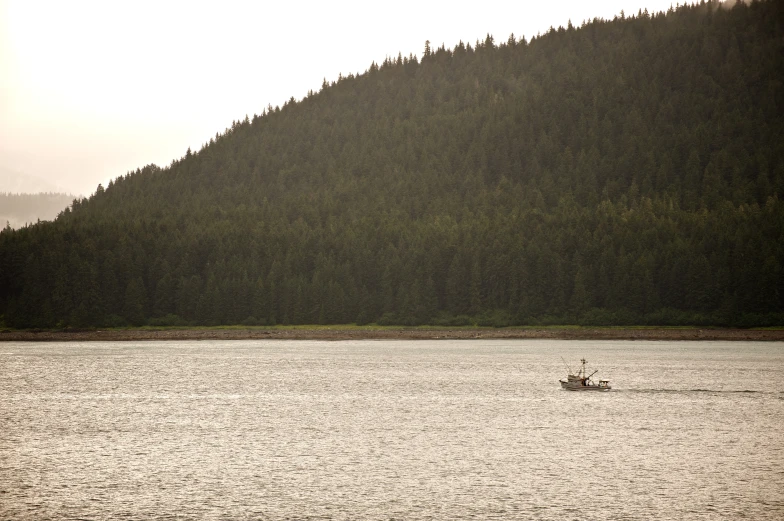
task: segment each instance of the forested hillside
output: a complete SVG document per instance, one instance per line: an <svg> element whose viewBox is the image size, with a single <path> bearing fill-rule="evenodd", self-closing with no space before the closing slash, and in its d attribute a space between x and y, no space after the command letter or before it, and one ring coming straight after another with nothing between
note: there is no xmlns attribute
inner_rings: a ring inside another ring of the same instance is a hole
<svg viewBox="0 0 784 521"><path fill-rule="evenodd" d="M749 326L784 323L784 2L763 0L726 9L710 3L554 29L530 41L513 37L425 50L423 56L388 58L357 76L342 77L309 95L236 122L196 152L190 151L164 168L151 165L120 177L73 205L54 222L0 232L0 312L7 327L26 327L170 324L382 323L387 324L689 324Z"/></svg>

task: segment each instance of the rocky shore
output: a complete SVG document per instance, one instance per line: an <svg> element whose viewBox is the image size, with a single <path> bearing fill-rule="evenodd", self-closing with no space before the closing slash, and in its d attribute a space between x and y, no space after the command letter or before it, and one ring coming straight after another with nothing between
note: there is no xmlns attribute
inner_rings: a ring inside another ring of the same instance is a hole
<svg viewBox="0 0 784 521"><path fill-rule="evenodd" d="M0 330L0 341L57 341L150 341L173 340L237 340L260 339L309 340L427 340L438 339L449 340L472 339L553 339L576 340L712 340L735 341L784 341L784 330L709 329L689 328L509 328L393 328L327 327L309 328L296 327L252 328L150 329L74 330Z"/></svg>

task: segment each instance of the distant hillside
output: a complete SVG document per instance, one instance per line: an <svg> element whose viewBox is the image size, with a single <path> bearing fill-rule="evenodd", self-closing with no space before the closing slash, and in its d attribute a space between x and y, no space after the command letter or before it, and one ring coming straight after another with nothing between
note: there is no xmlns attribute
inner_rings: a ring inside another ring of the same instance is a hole
<svg viewBox="0 0 784 521"><path fill-rule="evenodd" d="M451 49L426 46L423 58L399 56L324 86L320 91L235 123L196 152L190 151L163 169L152 164L119 178L74 205L54 222L0 234L0 310L6 325L19 327L162 324L386 323L407 324L692 324L752 326L784 323L784 2L758 1L726 9L710 3L555 29L533 40L487 38L472 45L461 42Z"/></svg>
<svg viewBox="0 0 784 521"><path fill-rule="evenodd" d="M0 193L60 193L65 190L53 183L35 176L25 174L19 171L0 164Z"/></svg>
<svg viewBox="0 0 784 521"><path fill-rule="evenodd" d="M55 193L20 194L0 193L0 224L5 225L6 223L12 228L19 228L28 223L33 224L40 220L53 220L73 202L74 196L69 194Z"/></svg>

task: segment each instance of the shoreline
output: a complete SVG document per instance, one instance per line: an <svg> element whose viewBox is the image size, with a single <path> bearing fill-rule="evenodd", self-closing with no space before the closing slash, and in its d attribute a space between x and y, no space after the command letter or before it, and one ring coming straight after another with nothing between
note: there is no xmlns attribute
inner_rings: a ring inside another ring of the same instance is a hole
<svg viewBox="0 0 784 521"><path fill-rule="evenodd" d="M713 329L709 328L601 327L482 328L440 328L414 327L386 328L341 326L323 327L224 328L184 329L120 329L98 330L8 330L0 331L0 341L43 342L128 341L203 340L260 340L265 339L298 340L450 340L493 339L549 339L572 340L639 340L662 341L666 340L745 341L784 341L784 329Z"/></svg>

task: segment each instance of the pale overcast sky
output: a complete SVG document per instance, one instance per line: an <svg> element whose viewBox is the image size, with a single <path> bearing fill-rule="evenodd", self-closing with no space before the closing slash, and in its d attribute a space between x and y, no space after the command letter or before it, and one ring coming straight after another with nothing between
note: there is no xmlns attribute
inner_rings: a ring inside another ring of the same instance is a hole
<svg viewBox="0 0 784 521"><path fill-rule="evenodd" d="M627 15L646 7L650 12L667 10L674 2L658 0L556 0L480 1L317 2L145 1L71 1L0 0L0 191L65 191L88 196L99 184L152 162L164 167L190 147L195 149L236 120L261 112L268 104L279 105L292 96L300 100L310 89L319 90L323 79L334 80L340 74L364 72L372 62L400 53L421 56L425 40L451 48L461 40L472 43L490 33L499 43L511 35L530 37L549 28L596 17L611 19L623 9Z"/></svg>

